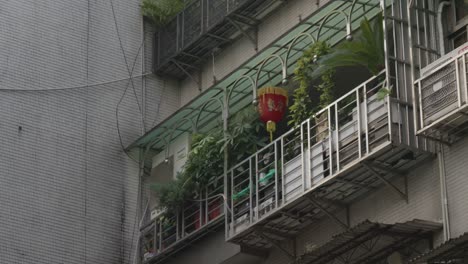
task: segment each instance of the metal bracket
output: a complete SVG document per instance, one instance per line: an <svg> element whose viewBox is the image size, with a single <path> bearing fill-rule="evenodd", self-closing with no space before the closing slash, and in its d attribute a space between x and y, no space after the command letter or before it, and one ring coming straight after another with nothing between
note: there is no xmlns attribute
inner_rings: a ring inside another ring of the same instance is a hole
<svg viewBox="0 0 468 264"><path fill-rule="evenodd" d="M295 254L290 252L285 248L278 243L278 242L273 239L269 237L260 230L258 229L257 228L254 232L259 236L265 240L266 240L276 248L280 250L282 252L289 258L292 260L294 260L296 259Z"/></svg>
<svg viewBox="0 0 468 264"><path fill-rule="evenodd" d="M305 198L316 207L318 208L334 221L341 226L346 230L350 228L350 227L349 223L345 223L338 218L337 216L330 212L323 206L317 201L314 198L308 197ZM349 217L347 215L347 221ZM346 208L348 208L347 206ZM347 213L348 215L348 212Z"/></svg>
<svg viewBox="0 0 468 264"><path fill-rule="evenodd" d="M405 182L405 191L401 190L380 174L377 170L366 163L361 164L372 174L379 179L386 185L389 187L398 195L404 200L408 203L408 195L407 178L408 177L404 176ZM390 170L385 170L389 173L391 174L400 175Z"/></svg>
<svg viewBox="0 0 468 264"><path fill-rule="evenodd" d="M254 46L255 51L258 51L258 27L253 25L247 25L248 28L250 28L252 33L248 34L250 33L246 30L244 28L239 22L235 20L230 17L227 17L227 21L239 30L243 35L249 39Z"/></svg>
<svg viewBox="0 0 468 264"><path fill-rule="evenodd" d="M196 83L200 92L202 91L201 76L201 71L197 71L199 72L199 74L198 78L196 78L184 68L181 64L181 63L174 59L170 61L173 62L180 70L184 72L184 74L188 76L190 79ZM192 67L191 65L190 67Z"/></svg>

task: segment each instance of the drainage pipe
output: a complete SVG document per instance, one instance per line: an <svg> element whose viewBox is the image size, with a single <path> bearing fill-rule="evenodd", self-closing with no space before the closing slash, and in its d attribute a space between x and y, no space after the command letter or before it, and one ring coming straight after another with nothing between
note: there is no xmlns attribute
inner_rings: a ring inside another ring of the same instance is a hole
<svg viewBox="0 0 468 264"><path fill-rule="evenodd" d="M451 3L447 1L443 2L441 2L438 7L437 16L437 24L439 36L440 51L441 55L445 55L446 51L445 52L444 33L442 19L442 15L444 7L447 6L451 5Z"/></svg>
<svg viewBox="0 0 468 264"><path fill-rule="evenodd" d="M440 179L441 197L442 217L444 233L444 241L448 241L451 237L450 232L450 222L448 206L448 199L446 179L445 161L444 146L441 144L439 144L437 157L438 159L439 175Z"/></svg>

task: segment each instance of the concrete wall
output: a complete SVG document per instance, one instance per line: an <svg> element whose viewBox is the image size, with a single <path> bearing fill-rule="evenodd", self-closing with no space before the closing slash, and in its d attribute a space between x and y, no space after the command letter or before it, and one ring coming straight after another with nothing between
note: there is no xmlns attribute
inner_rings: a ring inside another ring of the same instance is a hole
<svg viewBox="0 0 468 264"><path fill-rule="evenodd" d="M132 86L128 81L128 69L135 65L133 74L139 76L150 70L141 55L151 51L148 40L141 46L143 39L139 0L89 0L85 1L27 0L0 0L0 144L2 148L0 157L0 263L131 263L135 249L137 200L139 187L138 164L129 159L122 150L116 125L118 118L123 145L128 145L143 132L139 107L145 112L145 124L149 127L179 107L178 90L168 89L168 82L152 76L135 78Z"/></svg>

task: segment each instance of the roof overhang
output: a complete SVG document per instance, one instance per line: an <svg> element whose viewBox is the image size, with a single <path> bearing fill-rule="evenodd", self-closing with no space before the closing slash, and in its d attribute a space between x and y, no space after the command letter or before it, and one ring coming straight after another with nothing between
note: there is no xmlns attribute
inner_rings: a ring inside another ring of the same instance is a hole
<svg viewBox="0 0 468 264"><path fill-rule="evenodd" d="M455 263L465 263L468 259L468 232L458 237L450 240L444 243L438 247L434 249L411 260L410 263L426 263L430 264Z"/></svg>
<svg viewBox="0 0 468 264"><path fill-rule="evenodd" d="M397 251L423 240L431 241L432 233L438 230L443 226L439 223L421 220L413 220L402 223L388 224L365 221L346 231L333 237L330 241L320 246L311 249L303 255L299 257L299 263L304 264L312 263L316 264L331 263L335 260L341 260L348 264L378 263Z"/></svg>
<svg viewBox="0 0 468 264"><path fill-rule="evenodd" d="M347 19L343 14L351 14L350 22L352 31L358 29L361 20L364 16L371 18L381 11L379 0L331 0L325 4L300 23L278 38L252 58L239 67L216 84L209 88L142 136L125 149L129 151L139 148L159 152L179 136L185 133L198 132L207 132L219 124L222 110L220 104L223 100L223 93L225 89L230 89L236 84L233 90L229 105L229 113L233 114L250 104L253 100L252 95L252 83L247 77L237 82L243 75L255 79L259 68L263 61L274 54L283 57L287 57L287 75L291 75L297 61L308 46L312 43L311 39L304 35L296 40L294 39L302 33L307 33L317 38L319 28L321 28L319 40L325 40L333 46L343 40L346 36ZM264 66L259 76L257 88L269 84L279 84L282 78L281 74L282 68L278 60L270 60ZM286 54L291 43L294 43L288 57ZM198 119L198 122L193 121Z"/></svg>

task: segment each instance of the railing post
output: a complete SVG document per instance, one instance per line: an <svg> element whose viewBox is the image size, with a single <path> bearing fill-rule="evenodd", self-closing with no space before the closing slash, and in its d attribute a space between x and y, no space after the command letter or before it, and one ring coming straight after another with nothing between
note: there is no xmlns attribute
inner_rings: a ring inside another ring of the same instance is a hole
<svg viewBox="0 0 468 264"><path fill-rule="evenodd" d="M421 129L424 128L424 117L422 101L421 86L421 81L420 79L417 83L418 87L418 100L419 104L417 108L419 110L420 122L420 127ZM417 127L416 129L418 129Z"/></svg>
<svg viewBox="0 0 468 264"><path fill-rule="evenodd" d="M203 219L204 214L203 213L203 202L201 199L199 202L199 228L198 226L199 230L204 224L205 219ZM197 230L196 227L195 225L195 230ZM203 196L202 194L202 198L203 200ZM197 222L193 223L196 224L196 223Z"/></svg>
<svg viewBox="0 0 468 264"><path fill-rule="evenodd" d="M162 235L163 231L162 227L162 223L160 220L158 224L159 226L159 242L158 240L159 244L159 251L162 251Z"/></svg>
<svg viewBox="0 0 468 264"><path fill-rule="evenodd" d="M340 162L339 147L340 139L339 141L340 136L339 127L339 109L338 102L336 102L335 105L335 122L336 140L335 144L336 146L336 153L337 167L337 171L340 171Z"/></svg>
<svg viewBox="0 0 468 264"><path fill-rule="evenodd" d="M311 156L311 135L310 118L308 118L307 121L307 162L306 175L307 175L306 179L310 182L310 187L312 184L312 180L311 169L312 171ZM306 188L308 185L309 184L306 184Z"/></svg>
<svg viewBox="0 0 468 264"><path fill-rule="evenodd" d="M327 109L327 113L328 117L327 116L328 128L329 132L328 130L329 135L328 139L329 151L329 175L330 177L333 173L333 152L332 137L333 137L332 133L331 114L331 107L330 105Z"/></svg>
<svg viewBox="0 0 468 264"><path fill-rule="evenodd" d="M234 169L232 169L231 172L231 191L230 195L231 207L231 221L230 225L232 225L232 231L234 234L235 228L235 220L234 203L233 197L234 189L234 174L233 176ZM230 228L228 233L227 231L227 235L230 231L231 232ZM230 210L224 210L227 212ZM230 224L228 223L227 223L228 225Z"/></svg>
<svg viewBox="0 0 468 264"><path fill-rule="evenodd" d="M157 221L155 218L153 225L154 225L153 234L153 252L155 253L157 252L158 238L157 240L158 234L158 228ZM141 250L140 251L141 253Z"/></svg>
<svg viewBox="0 0 468 264"><path fill-rule="evenodd" d="M369 133L368 114L368 100L367 95L368 91L367 86L368 85L364 86L363 102L364 108L364 119L365 129L366 147L366 155L368 155L370 151L369 140Z"/></svg>
<svg viewBox="0 0 468 264"><path fill-rule="evenodd" d="M275 141L274 144L274 160L275 178L275 208L278 208L279 204L279 198L278 193L279 195L278 184L278 154L277 141Z"/></svg>
<svg viewBox="0 0 468 264"><path fill-rule="evenodd" d="M185 210L180 210L182 211L181 220L181 233L182 231L181 236L182 238L185 237Z"/></svg>
<svg viewBox="0 0 468 264"><path fill-rule="evenodd" d="M180 214L178 213L176 213L175 221L176 229L176 241L180 239L179 235L180 233L179 227L180 225Z"/></svg>
<svg viewBox="0 0 468 264"><path fill-rule="evenodd" d="M205 193L206 197L204 198L206 199L205 202L205 207L204 205L205 213L205 224L209 222L209 197L208 188L207 186Z"/></svg>
<svg viewBox="0 0 468 264"><path fill-rule="evenodd" d="M253 222L253 190L252 177L253 179L252 170L252 158L249 158L249 163L248 167L249 171L249 179L248 183L249 189L249 223L252 224Z"/></svg>
<svg viewBox="0 0 468 264"><path fill-rule="evenodd" d="M456 78L455 76L457 92L458 102L458 107L461 107L462 103L461 98L461 90L460 83L461 79L460 72L458 64L458 59L457 57L454 61L455 65L455 70Z"/></svg>
<svg viewBox="0 0 468 264"><path fill-rule="evenodd" d="M362 158L362 149L361 130L361 118L360 99L360 95L359 91L363 88L361 87L356 90L356 95L357 113L358 130L357 128L358 134L357 132L358 142L358 152L359 158ZM366 85L368 84L364 84L364 88Z"/></svg>
<svg viewBox="0 0 468 264"><path fill-rule="evenodd" d="M465 99L465 104L468 104L468 79L467 81L468 75L468 71L466 65L466 57L468 54L468 53L466 53L462 55L462 62L464 71L463 72L464 79L465 79L463 83L464 87Z"/></svg>
<svg viewBox="0 0 468 264"><path fill-rule="evenodd" d="M285 189L284 172L284 157L285 153L284 148L284 137L281 137L280 142L281 160L281 183L282 193L281 191L282 197L282 201L284 204L285 200Z"/></svg>
<svg viewBox="0 0 468 264"><path fill-rule="evenodd" d="M302 191L304 194L305 190L305 175L306 171L304 159L306 158L304 154L304 148L303 144L304 140L304 136L303 123L301 123L300 126L300 139L301 157L302 175Z"/></svg>
<svg viewBox="0 0 468 264"><path fill-rule="evenodd" d="M258 180L259 182L258 175L258 151L255 155L255 195L256 193L255 202L256 200L255 207L255 218L258 222L259 216L259 197Z"/></svg>

